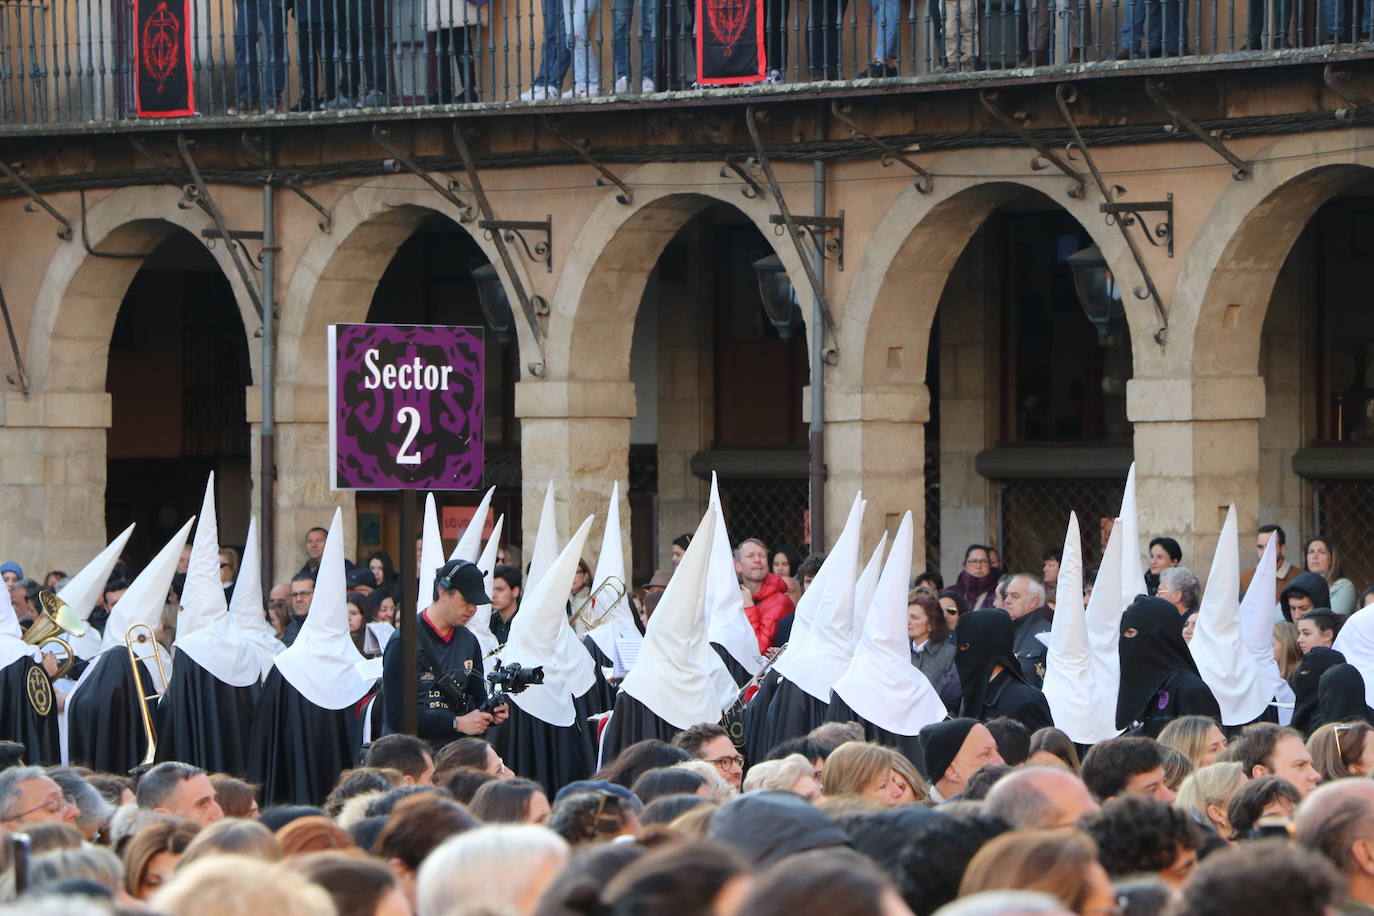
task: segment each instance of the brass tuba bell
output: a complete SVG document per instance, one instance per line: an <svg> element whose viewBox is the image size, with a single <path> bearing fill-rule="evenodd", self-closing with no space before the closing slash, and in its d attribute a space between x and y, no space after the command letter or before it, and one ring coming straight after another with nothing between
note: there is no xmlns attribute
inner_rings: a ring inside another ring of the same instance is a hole
<svg viewBox="0 0 1374 916"><path fill-rule="evenodd" d="M42 589L38 595L40 608L37 616L23 637L25 643L41 647L49 643L57 643L66 651L66 659L59 667L54 679L64 676L75 662L75 655L70 644L58 634L64 633L72 637L82 637L86 631L86 624L75 611L50 589Z"/></svg>

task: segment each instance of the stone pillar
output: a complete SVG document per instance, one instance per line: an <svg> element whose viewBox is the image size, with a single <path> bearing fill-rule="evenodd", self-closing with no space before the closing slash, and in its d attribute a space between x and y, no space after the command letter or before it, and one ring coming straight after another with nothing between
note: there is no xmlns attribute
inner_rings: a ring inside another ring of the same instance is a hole
<svg viewBox="0 0 1374 916"><path fill-rule="evenodd" d="M35 393L26 398L16 391L0 395L0 520L0 557L21 563L27 575L39 580L48 569L61 568L73 574L106 545L105 517L106 463L106 433L112 422L111 398L107 393L63 392Z"/></svg>
<svg viewBox="0 0 1374 916"><path fill-rule="evenodd" d="M1186 566L1205 577L1229 504L1237 505L1240 536L1253 534L1258 518L1259 468L1259 421L1265 414L1264 379L1252 377L1175 379L1132 379L1127 386L1128 419L1133 422L1141 551L1151 536L1175 537L1183 548Z"/></svg>
<svg viewBox="0 0 1374 916"><path fill-rule="evenodd" d="M618 480L621 484L621 520L627 565L631 562L629 551L630 517L627 496L630 417L635 413L634 385L628 381L584 381L528 379L515 384L515 412L521 423L522 521L524 558L528 562L538 528L545 488L552 479L556 493L556 516L560 542L565 542L588 514L598 516L587 549L589 565L594 562L593 546L599 543L611 486Z"/></svg>

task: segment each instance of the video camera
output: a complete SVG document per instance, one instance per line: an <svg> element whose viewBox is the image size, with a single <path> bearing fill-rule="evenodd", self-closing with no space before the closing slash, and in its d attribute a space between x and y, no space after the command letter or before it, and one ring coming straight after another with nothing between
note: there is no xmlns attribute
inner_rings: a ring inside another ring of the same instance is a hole
<svg viewBox="0 0 1374 916"><path fill-rule="evenodd" d="M542 666L524 667L515 662L504 665L499 665L486 675L491 687L488 698L481 708L486 712L490 713L497 707L506 703L505 695L521 693L530 686L544 684L544 671Z"/></svg>

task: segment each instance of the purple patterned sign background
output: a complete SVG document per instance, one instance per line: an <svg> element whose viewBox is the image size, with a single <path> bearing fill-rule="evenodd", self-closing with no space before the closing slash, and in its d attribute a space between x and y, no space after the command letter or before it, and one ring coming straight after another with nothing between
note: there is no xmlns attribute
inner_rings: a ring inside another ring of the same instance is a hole
<svg viewBox="0 0 1374 916"><path fill-rule="evenodd" d="M419 489L466 490L478 488L483 474L483 341L481 328L402 325L337 325L331 327L332 354L333 470L330 483L334 489Z"/></svg>

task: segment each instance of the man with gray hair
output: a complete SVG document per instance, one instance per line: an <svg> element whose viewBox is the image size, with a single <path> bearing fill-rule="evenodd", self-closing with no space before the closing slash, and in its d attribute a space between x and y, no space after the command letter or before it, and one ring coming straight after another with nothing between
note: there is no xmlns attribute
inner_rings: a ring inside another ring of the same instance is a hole
<svg viewBox="0 0 1374 916"><path fill-rule="evenodd" d="M39 823L73 823L80 815L75 805L68 803L57 783L39 767L13 767L0 772L0 828L17 831L27 825Z"/></svg>
<svg viewBox="0 0 1374 916"><path fill-rule="evenodd" d="M1047 654L1047 646L1036 638L1037 634L1049 632L1051 625L1044 612L1045 600L1044 585L1037 576L1029 573L1019 573L1012 577L1006 586L1003 608L1012 618L1014 629L1013 649L1023 675L1030 685L1038 688L1043 684Z"/></svg>
<svg viewBox="0 0 1374 916"><path fill-rule="evenodd" d="M1185 566L1173 566L1162 570L1156 595L1168 601L1178 609L1181 620L1198 609L1200 598L1200 584L1196 575Z"/></svg>
<svg viewBox="0 0 1374 916"><path fill-rule="evenodd" d="M66 800L77 808L79 813L74 825L87 841L92 841L110 821L115 809L97 790L74 770L64 767L50 767L47 772L49 777L59 785Z"/></svg>
<svg viewBox="0 0 1374 916"><path fill-rule="evenodd" d="M998 890L979 893L960 898L936 911L935 916L1073 916L1055 897L1040 892L1015 890L1009 891Z"/></svg>
<svg viewBox="0 0 1374 916"><path fill-rule="evenodd" d="M1098 806L1083 781L1067 770L1055 767L1036 766L1018 769L1006 775L995 784L984 800L983 812L1006 821L1017 829L1051 829L1073 827L1082 815L1098 810Z"/></svg>
<svg viewBox="0 0 1374 916"><path fill-rule="evenodd" d="M1305 798L1297 810L1294 820L1295 836L1298 844L1323 856L1339 869L1346 883L1346 904L1339 909L1343 913L1374 913L1374 853L1374 782L1364 779L1341 779L1318 788Z"/></svg>
<svg viewBox="0 0 1374 916"><path fill-rule="evenodd" d="M167 761L154 766L139 779L136 791L136 800L139 808L175 815L195 821L203 827L223 818L224 814L216 799L214 790L206 773L199 768L175 761Z"/></svg>

